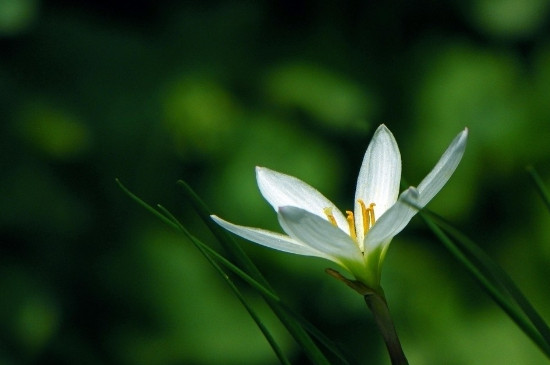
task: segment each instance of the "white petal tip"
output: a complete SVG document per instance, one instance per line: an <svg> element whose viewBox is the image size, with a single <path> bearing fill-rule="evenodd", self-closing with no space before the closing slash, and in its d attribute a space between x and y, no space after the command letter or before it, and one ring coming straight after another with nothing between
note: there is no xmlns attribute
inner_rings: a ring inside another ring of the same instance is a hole
<svg viewBox="0 0 550 365"><path fill-rule="evenodd" d="M385 124L380 124L382 125L379 125L375 132L375 134L378 133L384 132L389 133L391 134L390 130L388 128Z"/></svg>
<svg viewBox="0 0 550 365"><path fill-rule="evenodd" d="M463 131L459 133L455 140L456 140L456 145L459 146L464 149L467 141L469 131L470 130L466 127Z"/></svg>
<svg viewBox="0 0 550 365"><path fill-rule="evenodd" d="M277 172L266 167L260 166L256 166L255 169L257 182L259 179L268 178L269 176L270 175L274 175L281 174Z"/></svg>
<svg viewBox="0 0 550 365"><path fill-rule="evenodd" d="M457 136L455 139L457 145L465 144L466 143L469 132L469 130L466 126Z"/></svg>

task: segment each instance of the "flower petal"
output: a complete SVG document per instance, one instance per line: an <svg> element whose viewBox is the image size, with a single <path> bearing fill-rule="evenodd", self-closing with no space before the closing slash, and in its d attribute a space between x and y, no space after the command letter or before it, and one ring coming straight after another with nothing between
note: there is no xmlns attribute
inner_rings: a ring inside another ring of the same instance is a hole
<svg viewBox="0 0 550 365"><path fill-rule="evenodd" d="M349 234L349 227L346 219L341 212L333 203L314 188L302 181L294 177L274 171L264 167L256 167L257 182L260 190L265 199L269 202L277 212L281 206L294 206L303 209L328 221L323 209L331 208L332 213L339 227Z"/></svg>
<svg viewBox="0 0 550 365"><path fill-rule="evenodd" d="M355 223L358 242L363 242L364 237L363 216L358 200L362 200L367 206L371 203L375 203L374 211L376 217L382 216L396 201L399 193L399 189L401 174L401 159L399 150L396 142L392 134L385 125L380 125L376 131L366 151L358 177L355 198Z"/></svg>
<svg viewBox="0 0 550 365"><path fill-rule="evenodd" d="M347 261L359 262L363 261L361 252L354 241L345 233L327 221L303 209L291 206L284 206L279 208L279 221L283 229L293 238L300 241L309 246L332 257L341 258L343 263Z"/></svg>
<svg viewBox="0 0 550 365"><path fill-rule="evenodd" d="M418 204L419 208L423 208L441 189L447 182L456 169L464 153L466 145L468 133L467 127L465 130L458 134L444 153L436 165L432 170L422 181L417 188L419 195Z"/></svg>
<svg viewBox="0 0 550 365"><path fill-rule="evenodd" d="M457 135L434 168L423 180L417 188L411 187L402 193L396 203L384 214L379 218L369 232L364 243L366 251L372 251L382 244L386 244L405 227L415 214L429 202L442 188L456 169L464 153L467 139L468 130L466 129Z"/></svg>
<svg viewBox="0 0 550 365"><path fill-rule="evenodd" d="M413 207L416 206L419 197L417 189L413 187L410 187L401 194L397 202L378 219L367 235L364 242L365 250L367 252L375 251L381 244L389 244L392 238L405 228L412 218L418 211L418 210Z"/></svg>
<svg viewBox="0 0 550 365"><path fill-rule="evenodd" d="M218 224L225 229L235 234L258 244L274 249L294 254L326 258L331 260L333 259L322 253L306 245L287 236L277 233L257 228L241 226L226 221L212 214L211 218Z"/></svg>

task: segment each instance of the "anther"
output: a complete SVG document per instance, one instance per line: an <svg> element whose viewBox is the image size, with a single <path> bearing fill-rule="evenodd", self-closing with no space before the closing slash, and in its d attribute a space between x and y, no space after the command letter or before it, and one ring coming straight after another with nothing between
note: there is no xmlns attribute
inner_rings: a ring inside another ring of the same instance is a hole
<svg viewBox="0 0 550 365"><path fill-rule="evenodd" d="M373 203L370 203L368 209L365 204L363 200L358 200L358 202L361 208L362 220L363 221L364 233L366 235L375 222L374 206L377 204Z"/></svg>
<svg viewBox="0 0 550 365"><path fill-rule="evenodd" d="M367 209L363 200L359 199L358 202L361 207L361 211L362 215L363 225L365 233L369 231L368 230L370 226L370 214L368 213L368 209Z"/></svg>
<svg viewBox="0 0 550 365"><path fill-rule="evenodd" d="M348 222L350 233L350 237L354 240L356 240L356 232L355 227L354 216L353 212L349 211L346 211L347 216L346 218Z"/></svg>
<svg viewBox="0 0 550 365"><path fill-rule="evenodd" d="M337 227L337 223L333 214L332 213L332 207L327 207L323 209L323 210L328 219L331 223L333 225Z"/></svg>
<svg viewBox="0 0 550 365"><path fill-rule="evenodd" d="M371 202L368 211L369 211L370 223L371 226L374 225L375 221L374 206L377 204Z"/></svg>

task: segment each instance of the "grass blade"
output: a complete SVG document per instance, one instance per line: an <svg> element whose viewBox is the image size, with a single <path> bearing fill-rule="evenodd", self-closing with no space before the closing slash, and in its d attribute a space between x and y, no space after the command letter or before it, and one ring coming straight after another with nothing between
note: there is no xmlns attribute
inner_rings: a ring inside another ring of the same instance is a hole
<svg viewBox="0 0 550 365"><path fill-rule="evenodd" d="M550 195L539 174L538 174L533 166L528 166L526 169L527 171L531 177L540 195L548 209L550 212Z"/></svg>
<svg viewBox="0 0 550 365"><path fill-rule="evenodd" d="M510 277L506 272L487 255L484 251L480 249L478 245L457 229L440 217L432 213L428 213L437 219L437 224L454 237L461 247L461 250L467 252L471 257L475 258L477 267L488 277L492 279L497 284L503 287L525 314L547 343L550 344L550 328Z"/></svg>
<svg viewBox="0 0 550 365"><path fill-rule="evenodd" d="M246 282L260 293L272 300L279 302L280 298L269 289L265 287L235 265L230 261L194 236L182 225L177 221L179 228L193 244L199 247L201 251L209 255L213 259L220 263ZM159 204L159 209L163 211L163 213L170 217L174 217L167 209L160 205Z"/></svg>
<svg viewBox="0 0 550 365"><path fill-rule="evenodd" d="M263 286L250 276L232 263L223 256L188 232L184 226L180 226L182 230L191 241L200 248L202 252L209 254L213 258L242 279L261 294L265 296L266 300L275 302L279 305L299 323L304 328L322 343L331 343L331 341L308 321L298 313L284 303L278 296L268 289ZM160 209L169 217L173 217L173 215L163 207L159 206ZM341 353L339 355L344 363L349 363Z"/></svg>
<svg viewBox="0 0 550 365"><path fill-rule="evenodd" d="M226 282L240 301L254 321L266 339L281 363L287 365L291 364L269 331L255 311L248 303L246 299L232 280L204 248L206 245L198 243L196 239L192 237L182 224L167 210L164 207L160 206L162 213L158 211L132 193L117 179L116 182L126 194L140 205L160 219L165 223L187 235L198 249Z"/></svg>
<svg viewBox="0 0 550 365"><path fill-rule="evenodd" d="M177 183L182 188L184 193L195 209L199 216L221 244L235 260L239 266L243 267L245 271L255 278L265 286L270 289L272 289L267 281L256 266L248 256L234 240L232 236L226 231L216 224L210 217L211 213L207 206L187 183L180 179Z"/></svg>
<svg viewBox="0 0 550 365"><path fill-rule="evenodd" d="M349 362L338 347L323 334L310 323L301 317L291 311L279 301L273 301L266 297L267 302L283 324L304 350L309 359L316 364L329 364L327 359L312 340L308 333L310 334L334 355L344 364L349 364ZM206 205L187 183L181 180L177 184L182 187L185 194L201 218L214 235L235 261L250 277L273 293L273 289L256 266L231 236L214 222L210 217L211 212Z"/></svg>
<svg viewBox="0 0 550 365"><path fill-rule="evenodd" d="M548 328L542 319L504 271L495 263L476 245L456 230L451 230L455 237L454 241L439 227L440 221L436 224L431 217L433 213L428 214L421 211L420 214L428 226L458 261L462 263L478 281L491 297L538 347L550 359L550 345L544 336ZM521 307L522 313L518 310L517 306ZM446 224L444 228L452 228ZM474 258L474 263L470 258ZM530 324L527 319L531 320ZM459 245L455 244L455 240Z"/></svg>
<svg viewBox="0 0 550 365"><path fill-rule="evenodd" d="M172 227L172 228L179 229L178 225L173 221L165 216L149 205L142 200L134 194L122 184L118 178L114 180L123 191L127 195L138 204L154 215L166 224Z"/></svg>

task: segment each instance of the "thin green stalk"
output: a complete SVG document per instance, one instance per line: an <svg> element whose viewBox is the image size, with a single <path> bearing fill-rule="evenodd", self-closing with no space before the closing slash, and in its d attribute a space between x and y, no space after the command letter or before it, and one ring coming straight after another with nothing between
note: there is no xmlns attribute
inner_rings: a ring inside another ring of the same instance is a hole
<svg viewBox="0 0 550 365"><path fill-rule="evenodd" d="M168 225L175 229L179 229L179 226L172 220L168 218L159 212L134 194L121 183L121 181L117 178L115 180L120 189L133 200L139 205L143 207L143 208L151 213L163 222Z"/></svg>
<svg viewBox="0 0 550 365"><path fill-rule="evenodd" d="M304 318L281 301L279 297L271 291L263 286L224 257L210 247L199 240L190 233L168 210L161 205L158 205L159 209L175 223L178 227L207 258L210 261L216 260L237 275L260 293L269 301L274 302L279 305L295 319L299 322L299 324L311 333L315 333L315 336L323 343L330 343L330 340L320 332ZM348 363L341 353L343 363Z"/></svg>
<svg viewBox="0 0 550 365"><path fill-rule="evenodd" d="M547 189L540 176L536 171L533 166L527 166L526 169L527 171L530 175L540 195L548 209L550 212L550 194Z"/></svg>
<svg viewBox="0 0 550 365"><path fill-rule="evenodd" d="M375 290L358 281L348 279L335 270L326 268L325 272L336 279L342 282L363 296L368 307L371 311L376 324L383 338L391 360L392 365L409 365L404 353L394 325L389 310L383 289L379 287Z"/></svg>
<svg viewBox="0 0 550 365"><path fill-rule="evenodd" d="M471 258L475 260L476 267L490 280L495 284L503 288L517 304L541 335L546 343L550 345L550 329L544 320L517 286L507 273L470 239L440 217L431 212L424 212L435 219L438 225L444 230L454 237L457 243L462 251L468 253Z"/></svg>
<svg viewBox="0 0 550 365"><path fill-rule="evenodd" d="M163 207L159 206L164 215L160 213L128 190L118 179L116 181L123 191L131 197L135 201L159 218L165 223L187 235L198 249L226 282L233 291L239 300L245 308L264 336L275 353L277 357L282 364L289 365L291 364L274 338L253 309L248 303L240 291L231 279L203 247L204 245L198 244L182 224L167 210Z"/></svg>
<svg viewBox="0 0 550 365"><path fill-rule="evenodd" d="M408 362L403 351L393 323L385 297L373 291L370 293L364 296L364 300L371 311L374 319L381 333L389 353L392 365L408 365Z"/></svg>
<svg viewBox="0 0 550 365"><path fill-rule="evenodd" d="M332 342L321 332L302 316L284 303L278 296L271 291L260 284L253 278L233 264L228 260L210 247L202 242L192 235L188 233L188 238L193 241L194 244L198 245L213 258L242 279L261 294L264 296L267 301L278 305L294 319L305 329L315 337L322 344L332 345ZM344 364L349 364L342 353L336 353Z"/></svg>
<svg viewBox="0 0 550 365"><path fill-rule="evenodd" d="M279 318L283 324L304 350L306 354L313 363L318 364L328 364L329 362L320 351L317 346L311 339L308 333L312 335L344 364L349 364L349 360L344 356L336 344L331 341L310 323L301 317L301 323L297 324L290 315L280 302L275 302L268 300L270 307ZM180 180L176 183L182 187L185 194L203 221L222 245L233 258L240 267L259 283L273 292L273 289L263 275L242 249L228 233L217 225L210 217L211 212L202 200L185 181Z"/></svg>
<svg viewBox="0 0 550 365"><path fill-rule="evenodd" d="M531 324L527 322L525 318L511 302L507 297L502 294L490 280L466 257L447 235L430 219L422 211L420 214L428 226L445 245L454 256L470 271L492 298L508 315L539 348L549 359L550 357L550 346Z"/></svg>
<svg viewBox="0 0 550 365"><path fill-rule="evenodd" d="M233 272L261 294L274 301L279 302L281 301L279 297L270 290L266 288L250 276L217 252L190 233L166 208L161 205L158 205L159 209L175 223L180 231L196 246L204 253L214 260L215 260Z"/></svg>
<svg viewBox="0 0 550 365"><path fill-rule="evenodd" d="M199 216L221 244L235 260L239 266L243 267L245 271L250 273L250 275L254 277L263 285L272 290L271 286L259 270L242 249L225 230L222 229L210 218L211 212L203 201L185 181L179 180L176 184L184 189L182 190L195 209Z"/></svg>
<svg viewBox="0 0 550 365"><path fill-rule="evenodd" d="M200 245L194 242L196 247L223 278L233 291L239 300L245 308L256 324L268 342L275 353L281 364L290 365L290 362L269 331L265 326L262 321L253 309L248 303L241 292L230 278L217 263L213 257Z"/></svg>
<svg viewBox="0 0 550 365"><path fill-rule="evenodd" d="M225 231L217 232L216 236L239 260L244 263L248 260L251 266L248 268L255 268L261 280L264 284L250 277L212 249L190 234L181 223L174 218L172 214L163 207L159 206L165 215L160 213L131 192L117 179L116 181L120 188L131 198L162 221L172 227L185 233L192 242L199 245L217 260L248 282L263 295L269 305L277 316L300 345L312 363L317 364L329 364L329 362L309 336L308 333L312 335L332 353L343 364L350 364L350 362L343 354L337 346L321 332L305 319L285 305L280 300L273 292L269 285L249 258L235 242L227 244L227 240L232 241L232 238L227 235ZM204 204L196 194L195 202L191 196L191 201L195 203ZM213 224L210 228L214 231L218 227ZM213 223L207 214L207 223ZM186 185L182 180L180 184L185 187ZM195 193L188 187L187 187L192 194ZM202 219L206 219L200 213Z"/></svg>
<svg viewBox="0 0 550 365"><path fill-rule="evenodd" d="M433 219L437 222L437 225L454 237L455 241L449 240L445 241L440 237L447 247L457 258L461 262L471 271L474 270L478 273L474 276L483 278L482 285L486 288L493 299L509 314L511 310L517 313L513 317L514 321L525 321L523 315L517 311L516 304L537 331L541 342L545 343L543 352L550 357L550 328L546 323L506 272L497 264L476 244L465 235L448 223L441 217L430 211L425 209L420 209L410 202L410 205L419 210L422 217L427 223ZM512 299L506 309L501 305L503 300L508 301ZM525 332L526 325L520 326ZM533 329L529 324L525 324L530 328ZM497 293L497 296L490 293ZM526 332L531 338L533 337Z"/></svg>

